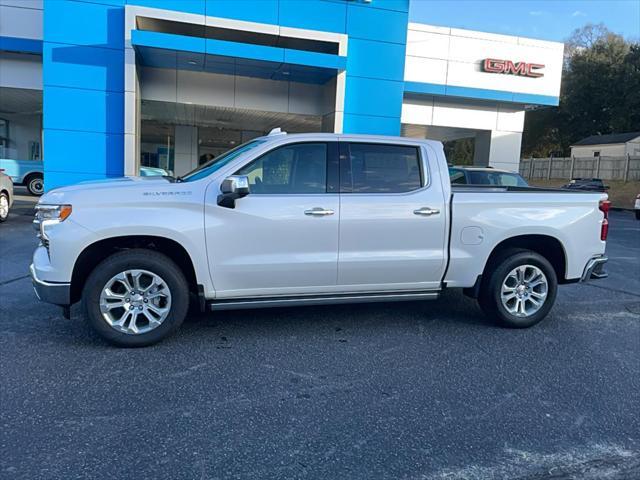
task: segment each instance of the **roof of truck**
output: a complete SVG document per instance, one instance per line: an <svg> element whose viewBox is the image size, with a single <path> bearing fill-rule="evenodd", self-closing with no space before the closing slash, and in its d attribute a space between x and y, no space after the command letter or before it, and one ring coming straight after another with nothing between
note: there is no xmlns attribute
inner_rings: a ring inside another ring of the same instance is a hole
<svg viewBox="0 0 640 480"><path fill-rule="evenodd" d="M407 137L382 135L360 134L338 133L326 133L322 132L316 133L291 133L276 131L280 129L274 129L270 134L258 138L270 140L280 139L321 140L343 140L369 142L407 143L418 143L427 144L435 146L442 146L442 142L434 140Z"/></svg>

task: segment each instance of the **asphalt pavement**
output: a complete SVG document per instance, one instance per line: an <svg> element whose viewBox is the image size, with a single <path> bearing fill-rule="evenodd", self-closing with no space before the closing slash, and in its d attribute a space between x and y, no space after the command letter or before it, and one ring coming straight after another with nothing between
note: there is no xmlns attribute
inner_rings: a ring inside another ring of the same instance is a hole
<svg viewBox="0 0 640 480"><path fill-rule="evenodd" d="M253 310L191 316L177 334L160 344L146 349L119 349L108 345L90 332L74 306L71 320L63 319L59 308L36 301L26 272L36 240L31 225L29 197L23 197L0 232L0 478L266 479L270 478L389 479L640 479L640 223L628 212L612 212L608 248L610 278L593 283L561 286L555 308L544 322L528 330L500 329L484 319L473 301L452 290L433 302Z"/></svg>

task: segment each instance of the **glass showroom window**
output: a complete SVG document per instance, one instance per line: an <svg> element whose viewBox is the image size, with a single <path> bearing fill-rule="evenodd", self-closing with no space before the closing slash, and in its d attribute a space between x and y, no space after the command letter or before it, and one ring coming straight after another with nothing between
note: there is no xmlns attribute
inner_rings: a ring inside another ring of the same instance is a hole
<svg viewBox="0 0 640 480"><path fill-rule="evenodd" d="M0 159L42 161L42 156L42 91L10 88L1 87L0 92L0 133Z"/></svg>
<svg viewBox="0 0 640 480"><path fill-rule="evenodd" d="M147 121L143 120L141 125L140 150L140 174L143 175L153 173L155 169L164 170L158 174L172 174L174 170L175 156L175 125L152 121Z"/></svg>

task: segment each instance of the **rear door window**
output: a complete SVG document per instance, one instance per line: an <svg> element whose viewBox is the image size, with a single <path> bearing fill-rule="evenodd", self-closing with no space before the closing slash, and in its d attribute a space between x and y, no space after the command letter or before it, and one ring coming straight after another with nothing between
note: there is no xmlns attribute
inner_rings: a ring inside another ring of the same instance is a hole
<svg viewBox="0 0 640 480"><path fill-rule="evenodd" d="M419 189L423 184L423 174L420 153L418 147L413 146L366 143L349 143L341 152L341 193L399 193L408 192Z"/></svg>

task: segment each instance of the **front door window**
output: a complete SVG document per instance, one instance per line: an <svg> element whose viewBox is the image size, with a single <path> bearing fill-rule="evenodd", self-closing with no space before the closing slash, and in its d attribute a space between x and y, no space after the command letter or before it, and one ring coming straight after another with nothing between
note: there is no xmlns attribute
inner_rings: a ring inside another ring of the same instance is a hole
<svg viewBox="0 0 640 480"><path fill-rule="evenodd" d="M236 173L240 175L245 175L249 177L251 194L318 194L327 192L327 143L301 143L282 147L269 152Z"/></svg>

